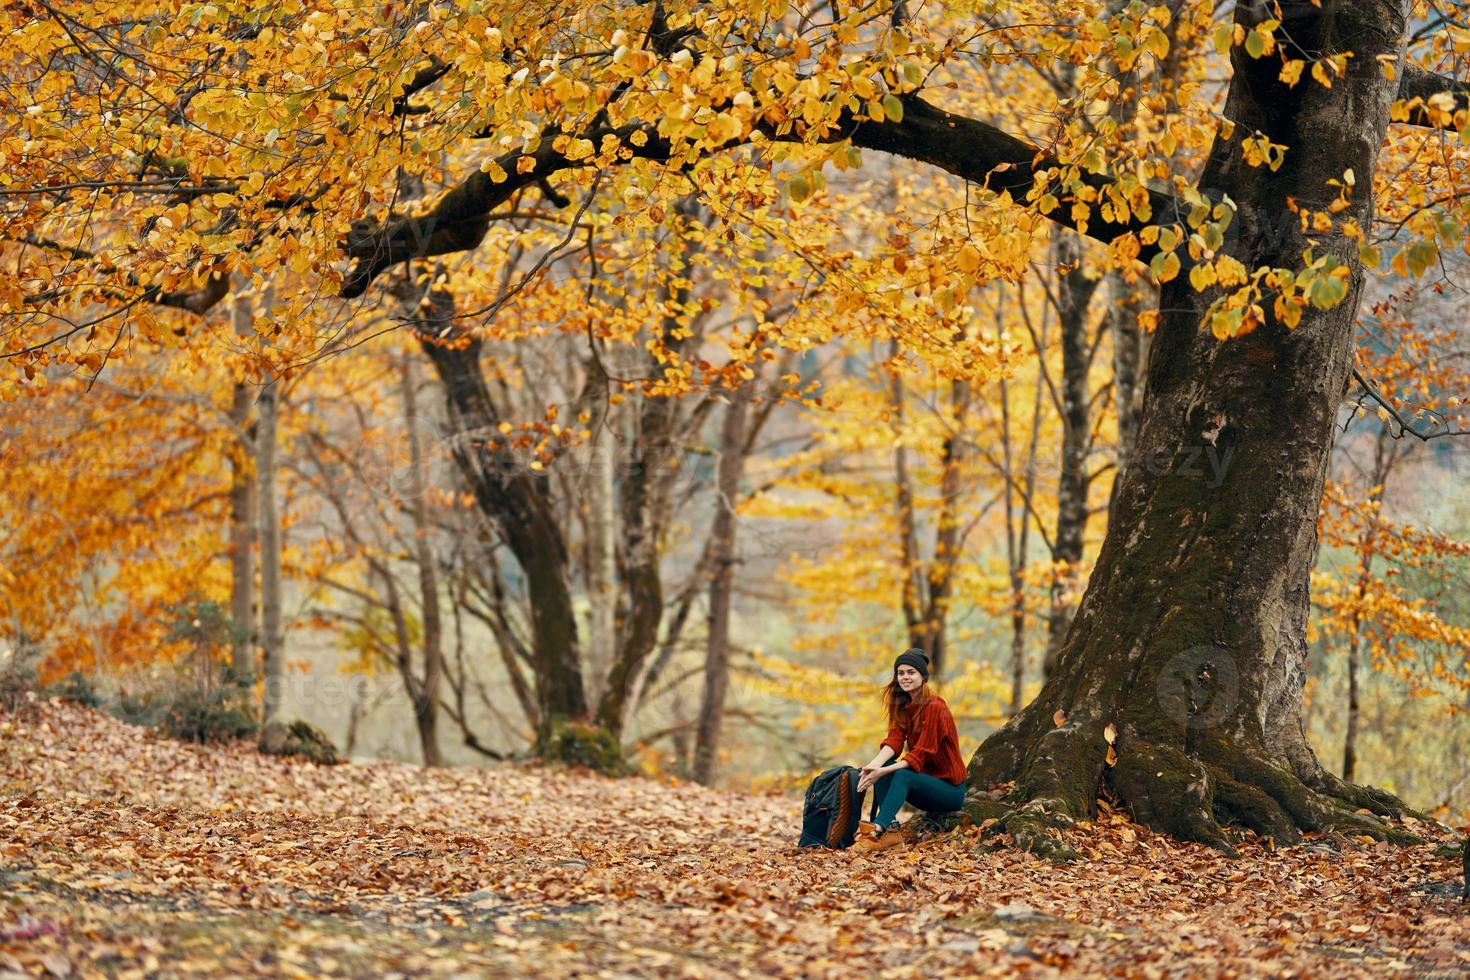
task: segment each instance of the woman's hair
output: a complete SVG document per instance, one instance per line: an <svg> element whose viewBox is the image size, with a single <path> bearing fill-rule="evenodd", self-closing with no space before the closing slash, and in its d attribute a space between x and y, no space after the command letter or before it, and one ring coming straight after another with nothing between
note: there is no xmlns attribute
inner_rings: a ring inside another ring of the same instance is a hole
<svg viewBox="0 0 1470 980"><path fill-rule="evenodd" d="M886 712L889 727L899 727L905 710L911 711L920 707L932 696L929 685L926 680L913 695L901 689L897 681L895 668L894 674L882 690L881 695Z"/></svg>

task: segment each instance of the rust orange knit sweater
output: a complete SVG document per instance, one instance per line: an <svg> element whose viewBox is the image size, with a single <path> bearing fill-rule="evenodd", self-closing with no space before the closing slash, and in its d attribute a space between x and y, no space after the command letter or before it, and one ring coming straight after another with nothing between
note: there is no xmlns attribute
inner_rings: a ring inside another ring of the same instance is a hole
<svg viewBox="0 0 1470 980"><path fill-rule="evenodd" d="M881 744L892 748L897 758L907 744L907 754L903 756L911 769L953 783L965 782L967 769L958 747L958 735L952 715L945 701L936 695L932 695L915 711L905 707L900 714L899 725L891 728Z"/></svg>

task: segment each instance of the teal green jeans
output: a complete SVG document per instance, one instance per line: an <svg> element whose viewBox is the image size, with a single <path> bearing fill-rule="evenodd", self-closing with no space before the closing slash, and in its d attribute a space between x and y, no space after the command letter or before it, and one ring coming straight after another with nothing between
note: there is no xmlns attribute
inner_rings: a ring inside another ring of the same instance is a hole
<svg viewBox="0 0 1470 980"><path fill-rule="evenodd" d="M875 823L882 829L890 825L905 802L929 813L946 813L962 809L964 801L964 784L951 783L904 767L882 777L873 785L874 799L879 802Z"/></svg>

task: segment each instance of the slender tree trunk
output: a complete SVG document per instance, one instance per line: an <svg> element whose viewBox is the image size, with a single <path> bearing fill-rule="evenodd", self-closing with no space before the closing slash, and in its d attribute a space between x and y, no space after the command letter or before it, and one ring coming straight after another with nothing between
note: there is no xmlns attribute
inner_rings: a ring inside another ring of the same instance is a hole
<svg viewBox="0 0 1470 980"><path fill-rule="evenodd" d="M924 607L920 648L930 657L932 674L938 679L946 667L946 630L955 570L962 547L960 518L964 503L964 477L968 454L965 433L971 402L970 384L961 378L951 381L952 432L945 440L941 456L940 489L941 497L933 554L927 574L927 601Z"/></svg>
<svg viewBox="0 0 1470 980"><path fill-rule="evenodd" d="M606 690L597 704L596 719L602 729L619 740L646 661L658 643L659 628L665 613L661 564L663 539L672 505L671 494L680 453L674 441L680 422L680 398L645 393L637 415L631 463L621 482L622 580L627 604L614 660L608 673ZM689 348L696 334L688 321L669 313L661 323L663 343L674 356ZM667 309L678 309L690 301L691 289L687 280L666 293ZM683 200L679 212L693 224L700 224L703 213L695 197ZM644 369L653 377L666 369L650 356ZM693 253L687 250L679 259L686 262Z"/></svg>
<svg viewBox="0 0 1470 980"><path fill-rule="evenodd" d="M674 686L671 699L671 724L670 733L674 772L682 777L687 778L691 770L692 748L690 738L691 727L687 719L684 700L685 696L679 686Z"/></svg>
<svg viewBox="0 0 1470 980"><path fill-rule="evenodd" d="M902 442L905 417L905 396L902 376L894 369L890 391L894 445L893 457L895 501L895 515L903 580L900 604L906 628L909 647L922 647L924 640L923 608L925 600L919 554L912 482L909 470L909 450ZM890 358L896 361L900 355L900 346L896 339L890 343Z"/></svg>
<svg viewBox="0 0 1470 980"><path fill-rule="evenodd" d="M474 492L479 507L496 525L526 576L531 608L532 658L536 682L538 748L545 747L557 723L587 717L588 707L583 684L566 546L551 500L547 477L507 451L495 447L500 419L489 393L480 361L481 343L477 337L460 335L454 328L452 296L433 289L424 316L423 347L443 384L455 439L454 459Z"/></svg>
<svg viewBox="0 0 1470 980"><path fill-rule="evenodd" d="M708 538L703 552L691 571L685 585L672 605L673 613L667 620L664 635L660 641L656 653L639 672L632 686L625 709L625 716L636 712L643 703L644 695L650 691L672 662L677 652L697 596L706 591L708 573L714 541Z"/></svg>
<svg viewBox="0 0 1470 980"><path fill-rule="evenodd" d="M438 737L438 722L443 670L443 636L436 558L430 545L429 536L432 530L428 513L426 466L419 427L420 421L416 389L417 382L412 360L406 357L400 361L400 378L410 457L410 493L409 512L414 533L413 546L419 576L422 630L423 678L414 691L414 711L424 764L437 767L443 764Z"/></svg>
<svg viewBox="0 0 1470 980"><path fill-rule="evenodd" d="M258 400L257 447L257 470L260 495L261 607L261 636L263 681L262 735L269 739L284 724L285 694L282 563L282 529L277 506L279 389L278 380L272 379L262 387Z"/></svg>
<svg viewBox="0 0 1470 980"><path fill-rule="evenodd" d="M235 631L232 641L232 668L238 677L254 676L257 672L256 655L257 643L255 581L256 504L258 492L252 430L249 419L254 399L249 385L235 383L230 418L242 438L231 455L230 526L231 618Z"/></svg>
<svg viewBox="0 0 1470 980"><path fill-rule="evenodd" d="M622 577L628 603L619 636L619 643L596 714L599 727L619 738L627 715L626 706L644 662L656 645L664 610L661 564L661 539L666 516L671 426L672 399L646 395L633 463L623 481L621 507L623 554Z"/></svg>
<svg viewBox="0 0 1470 980"><path fill-rule="evenodd" d="M1355 604L1347 639L1347 670L1349 687L1343 753L1343 779L1350 782L1355 779L1356 743L1360 720L1359 672L1361 661L1363 620L1362 614L1371 579L1378 531L1371 516L1361 531L1357 542L1358 570L1355 588ZM1375 442L1369 504L1381 505L1389 476L1400 455L1386 425L1381 427Z"/></svg>
<svg viewBox="0 0 1470 980"><path fill-rule="evenodd" d="M1108 292L1108 330L1112 339L1114 397L1117 426L1117 440L1115 488L1121 484L1121 474L1131 456L1135 442L1142 397L1142 366L1145 361L1149 336L1140 329L1137 315L1144 309L1146 294L1142 283L1128 284L1119 272L1109 272L1106 277Z"/></svg>
<svg viewBox="0 0 1470 980"><path fill-rule="evenodd" d="M362 683L353 685L351 689L348 724L344 742L343 755L350 758L354 755L361 722L370 709L369 705L365 703L367 678L362 675L356 675Z"/></svg>
<svg viewBox="0 0 1470 980"><path fill-rule="evenodd" d="M729 632L737 523L736 509L744 465L748 412L757 383L752 379L733 393L723 420L716 480L716 510L712 531L707 646L703 694L698 717L692 775L699 784L710 785L714 780L718 762L718 751L728 683Z"/></svg>
<svg viewBox="0 0 1470 980"><path fill-rule="evenodd" d="M1088 332L1088 309L1098 281L1087 277L1083 270L1083 244L1078 236L1058 229L1055 247L1058 275L1057 293L1062 359L1060 394L1061 404L1062 442L1058 482L1058 504L1053 559L1061 568L1051 584L1048 620L1048 642L1042 670L1048 676L1054 667L1057 654L1074 614L1074 596L1078 587L1088 513L1088 477L1085 469L1092 436L1089 384L1091 356Z"/></svg>
<svg viewBox="0 0 1470 980"><path fill-rule="evenodd" d="M1356 744L1359 714L1359 645L1355 642L1349 645L1347 658L1348 696L1346 727L1343 746L1342 779L1351 782L1355 779Z"/></svg>
<svg viewBox="0 0 1470 980"><path fill-rule="evenodd" d="M1026 461L1022 487L1015 488L1014 457L1010 432L1009 387L1005 379L1001 378L1003 464L1005 472L1005 511L1007 530L1007 551L1011 607L1011 685L1009 713L1013 716L1021 711L1025 676L1025 636L1026 616L1024 570L1028 560L1032 505L1036 476L1045 367L1040 358L1045 349L1049 324L1049 314L1043 317L1038 346L1038 360L1032 408L1032 421L1026 453ZM1016 520L1019 509L1019 527Z"/></svg>
<svg viewBox="0 0 1470 980"><path fill-rule="evenodd" d="M490 628L513 692L532 731L539 730L537 697L532 684L527 682L522 664L534 664L534 659L512 626L507 612L511 601L504 586L494 544L477 534L477 549L484 561L474 570L479 581L484 585L487 594L483 597L488 607L484 611L471 607L472 613Z"/></svg>
<svg viewBox="0 0 1470 980"><path fill-rule="evenodd" d="M1164 285L1137 443L1096 568L1053 671L1035 701L983 744L970 763L971 798L976 809L1003 807L1002 825L1020 845L1046 853L1068 854L1045 828L1087 817L1102 783L1144 824L1231 851L1220 824L1234 819L1279 842L1295 841L1301 831L1336 827L1403 840L1403 834L1356 810L1403 813L1393 796L1348 783L1323 769L1307 743L1301 712L1307 653L1308 583L1316 552L1316 522L1338 410L1350 378L1353 334L1363 276L1357 242L1339 233L1318 233L1313 250L1347 266L1347 298L1331 309L1308 308L1293 330L1269 318L1245 337L1222 343L1200 326L1215 292L1196 293L1183 274ZM1378 56L1402 57L1408 3L1292 6L1292 42L1330 51L1340 42L1354 54L1332 86L1285 86L1277 67L1232 48L1234 72L1224 113L1235 128L1212 147L1200 188L1218 201L1227 193L1238 209L1224 248L1247 267L1299 267L1307 243L1288 201L1325 203L1345 170L1372 175L1398 84L1383 77ZM1274 174L1247 165L1240 142L1257 132L1290 149ZM1365 175L1339 220L1353 218L1367 231L1373 218L1372 184ZM998 783L1012 784L1007 801L993 801L983 790ZM1235 17L1250 30L1255 8L1240 5ZM1220 466L1200 465L1207 449ZM1117 764L1107 765L1112 732Z"/></svg>
<svg viewBox="0 0 1470 980"><path fill-rule="evenodd" d="M587 513L587 596L589 607L589 635L587 641L587 680L590 700L597 700L603 696L608 676L614 661L617 644L616 606L617 602L616 532L617 528L615 486L614 479L615 445L610 427L605 427L587 453L586 478L581 481Z"/></svg>

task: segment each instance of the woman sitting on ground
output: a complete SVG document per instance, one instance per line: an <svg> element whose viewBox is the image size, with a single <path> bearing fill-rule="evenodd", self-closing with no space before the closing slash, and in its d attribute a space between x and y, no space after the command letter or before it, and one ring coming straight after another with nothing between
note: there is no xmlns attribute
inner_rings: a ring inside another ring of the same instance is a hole
<svg viewBox="0 0 1470 980"><path fill-rule="evenodd" d="M955 723L946 702L928 687L929 659L920 649L910 649L895 658L893 677L882 691L890 729L875 757L861 769L858 785L859 793L873 786L878 808L874 823L863 822L853 847L861 851L881 849L904 841L895 817L905 801L927 813L947 813L963 808L966 767L960 754ZM898 762L889 764L907 745L907 751Z"/></svg>

